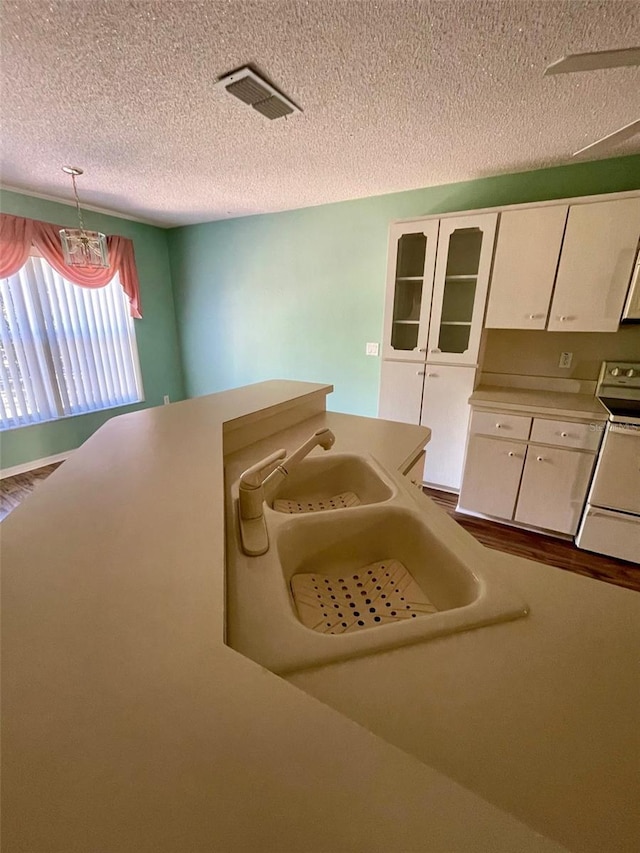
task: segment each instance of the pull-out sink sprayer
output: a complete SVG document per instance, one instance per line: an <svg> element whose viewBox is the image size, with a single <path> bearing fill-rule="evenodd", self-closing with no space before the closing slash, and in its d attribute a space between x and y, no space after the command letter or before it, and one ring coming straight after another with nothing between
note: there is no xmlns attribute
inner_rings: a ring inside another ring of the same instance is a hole
<svg viewBox="0 0 640 853"><path fill-rule="evenodd" d="M330 429L324 428L317 431L287 458L284 448L276 451L244 471L240 477L239 488L239 522L243 552L251 556L257 556L265 553L270 548L263 510L265 500L269 501L278 487L282 483L297 464L316 446L320 446L325 450L329 450L335 442L335 436Z"/></svg>

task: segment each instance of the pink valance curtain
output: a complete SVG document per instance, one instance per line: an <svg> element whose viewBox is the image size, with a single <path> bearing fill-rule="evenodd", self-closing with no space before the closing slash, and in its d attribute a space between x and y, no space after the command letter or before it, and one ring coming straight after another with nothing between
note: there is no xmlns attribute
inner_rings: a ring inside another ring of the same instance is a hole
<svg viewBox="0 0 640 853"><path fill-rule="evenodd" d="M0 214L0 279L14 274L27 262L32 246L36 247L48 263L66 279L82 287L97 288L107 285L118 272L120 281L130 303L131 316L138 319L142 318L138 278L135 262L133 243L130 239L118 236L111 236L107 238L109 254L109 267L96 269L71 267L64 263L59 231L61 226L6 214Z"/></svg>

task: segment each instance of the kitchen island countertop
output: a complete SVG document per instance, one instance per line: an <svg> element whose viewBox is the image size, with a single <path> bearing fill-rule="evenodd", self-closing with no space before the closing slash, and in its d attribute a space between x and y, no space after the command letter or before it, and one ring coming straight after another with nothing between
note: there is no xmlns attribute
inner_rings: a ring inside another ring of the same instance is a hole
<svg viewBox="0 0 640 853"><path fill-rule="evenodd" d="M508 638L519 623L530 626L513 635L518 655L531 655L544 635L543 658L528 657L528 667L569 679L582 651L586 615L605 602L594 623L595 640L612 665L602 689L577 678L575 702L595 702L588 725L580 714L573 730L564 705L549 692L547 699L570 743L597 730L620 754L606 761L596 748L593 775L576 779L582 791L602 769L603 802L608 806L619 789L622 809L634 790L624 790L637 741L628 739L638 702L636 671L640 598L625 590L601 588L598 582L562 576L563 600L574 599L561 636L549 632L558 619L544 615L545 594L553 597L556 570L502 555L496 562L496 578L506 573L537 606L540 615L423 644L432 648L439 669L465 649L464 682L443 687L439 702L450 706L451 738L441 729L435 765L448 750L453 775L469 777L466 788L405 743L401 749L349 719L350 709L336 710L307 694L318 686L289 684L227 647L224 642L224 588L223 441L240 440L246 425L276 434L283 413L329 392L330 386L274 381L123 416L110 420L2 524L3 680L3 847L6 853L174 853L279 851L436 853L562 851L557 814L533 827L479 793L477 754L469 754L466 767L454 734L461 708L492 716L500 727L503 694L490 688L519 663L510 657ZM428 438L428 429L355 418L361 448L369 451L367 432L380 462L396 469L413 459ZM611 814L611 849L625 850L634 816ZM314 413L313 419L338 429L348 416ZM542 751L550 787L557 775L554 756ZM600 831L601 811L594 809L594 831ZM621 770L615 779L608 778L617 761ZM510 774L509 755L504 755L504 774ZM603 676L600 658L593 679ZM428 512L440 512L427 498ZM452 520L452 535L463 535ZM539 573L529 588L528 573Z"/></svg>

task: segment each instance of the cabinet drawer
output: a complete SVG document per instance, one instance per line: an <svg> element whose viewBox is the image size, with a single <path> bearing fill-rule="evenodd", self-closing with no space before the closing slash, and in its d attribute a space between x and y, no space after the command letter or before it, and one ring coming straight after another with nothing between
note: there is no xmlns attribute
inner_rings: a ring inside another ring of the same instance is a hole
<svg viewBox="0 0 640 853"><path fill-rule="evenodd" d="M563 447L596 451L600 442L601 432L593 429L590 424L538 418L534 418L531 434L531 441Z"/></svg>
<svg viewBox="0 0 640 853"><path fill-rule="evenodd" d="M519 439L526 440L529 436L532 418L524 416L493 412L475 411L472 416L471 433L511 439Z"/></svg>

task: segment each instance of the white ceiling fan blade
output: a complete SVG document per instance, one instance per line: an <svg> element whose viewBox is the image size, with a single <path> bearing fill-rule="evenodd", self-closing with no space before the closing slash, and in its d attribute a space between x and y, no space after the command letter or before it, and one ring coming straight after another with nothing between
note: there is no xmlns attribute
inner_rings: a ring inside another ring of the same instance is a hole
<svg viewBox="0 0 640 853"><path fill-rule="evenodd" d="M572 156L575 157L587 152L594 153L598 153L603 150L614 146L622 142L627 140L640 133L640 119L639 119L590 144L575 152Z"/></svg>
<svg viewBox="0 0 640 853"><path fill-rule="evenodd" d="M640 47L632 47L622 49L591 52L568 55L550 64L545 70L544 75L598 70L601 69L640 65Z"/></svg>

